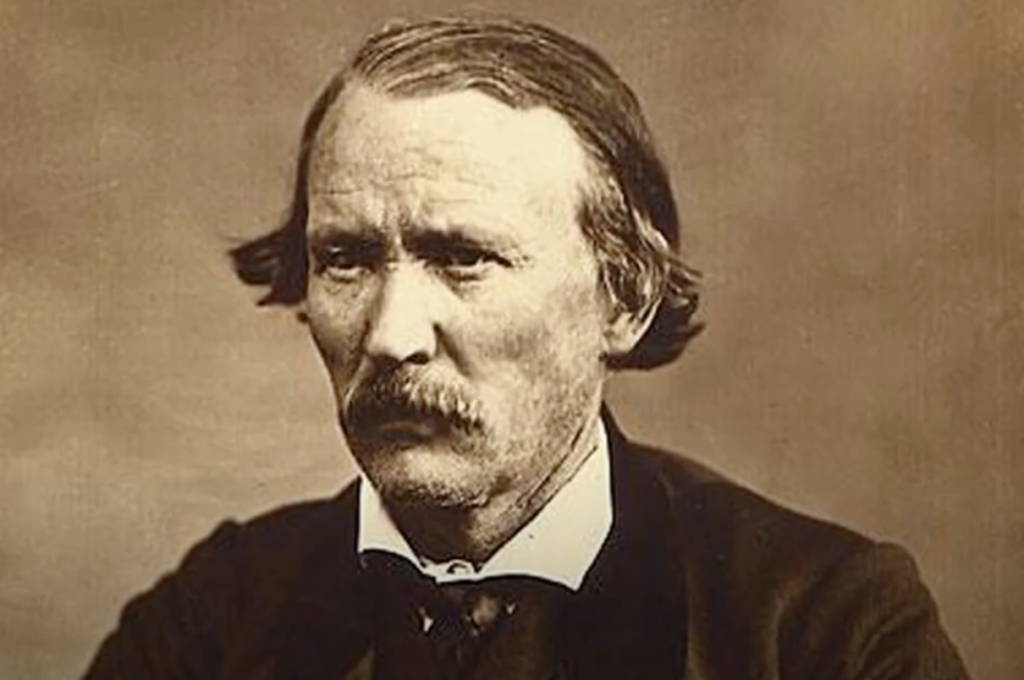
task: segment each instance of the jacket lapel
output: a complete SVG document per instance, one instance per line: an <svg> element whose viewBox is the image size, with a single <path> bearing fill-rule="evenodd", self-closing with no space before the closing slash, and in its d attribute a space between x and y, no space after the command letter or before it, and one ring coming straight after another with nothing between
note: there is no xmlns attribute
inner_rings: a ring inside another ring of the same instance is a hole
<svg viewBox="0 0 1024 680"><path fill-rule="evenodd" d="M310 530L306 543L308 548L286 586L290 591L263 654L262 675L253 675L280 680L340 680L353 670L362 666L370 647L374 620L374 609L366 576L360 567L355 553L357 517L357 483L347 488L333 504L331 512Z"/></svg>
<svg viewBox="0 0 1024 680"><path fill-rule="evenodd" d="M605 678L642 677L646 679L681 678L684 673L687 645L685 576L680 535L672 509L670 495L657 475L631 448L606 410L604 416L611 452L614 516L612 530L574 601L570 614L567 673L570 678Z"/></svg>

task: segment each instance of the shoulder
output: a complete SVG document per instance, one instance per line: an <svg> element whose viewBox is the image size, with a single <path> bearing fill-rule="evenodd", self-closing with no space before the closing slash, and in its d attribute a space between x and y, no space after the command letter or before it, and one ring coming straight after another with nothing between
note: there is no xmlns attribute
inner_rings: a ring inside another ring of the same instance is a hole
<svg viewBox="0 0 1024 680"><path fill-rule="evenodd" d="M129 677L211 677L226 659L230 649L245 654L268 647L274 636L274 622L291 617L300 593L304 614L327 593L351 603L359 598L353 593L356 569L354 556L355 492L351 486L334 499L304 502L276 509L245 522L227 520L189 550L176 569L159 580L152 588L136 596L123 608L118 625L102 644L86 673L87 680Z"/></svg>
<svg viewBox="0 0 1024 680"><path fill-rule="evenodd" d="M737 649L745 649L749 659L762 659L766 668L783 668L785 677L875 677L908 677L962 678L966 675L953 645L941 627L939 614L911 556L900 546L876 540L842 526L785 507L683 456L626 441L623 450L630 463L656 485L666 502L686 582L693 663L711 668L735 656Z"/></svg>
<svg viewBox="0 0 1024 680"><path fill-rule="evenodd" d="M357 504L357 484L350 484L335 497L303 501L278 507L241 522L230 520L221 525L220 531L229 535L237 548L248 550L277 550L284 547L299 548L311 538L321 536L326 540L339 544L354 536Z"/></svg>
<svg viewBox="0 0 1024 680"><path fill-rule="evenodd" d="M355 571L354 553L356 514L356 492L353 484L334 498L307 501L280 507L245 521L227 520L222 522L207 536L191 547L173 573L167 575L151 591L134 602L145 602L166 593L176 594L191 603L213 603L217 615L232 614L244 615L244 609L258 606L261 598L279 592L288 585L325 569L338 576Z"/></svg>
<svg viewBox="0 0 1024 680"><path fill-rule="evenodd" d="M691 550L702 551L719 563L734 563L763 568L793 569L809 562L830 561L873 545L874 541L853 530L786 507L685 456L646 445L626 441L624 453L629 459L628 465L641 469L643 475L650 477L667 500L672 516Z"/></svg>
<svg viewBox="0 0 1024 680"><path fill-rule="evenodd" d="M673 521L675 535L694 584L721 598L741 604L787 610L797 606L826 584L833 589L853 582L864 583L886 574L899 579L918 579L915 562L902 547L870 538L850 528L788 508L683 456L643 445L629 444L629 455L654 479L664 495Z"/></svg>
<svg viewBox="0 0 1024 680"><path fill-rule="evenodd" d="M788 600L799 600L839 564L859 552L872 550L876 542L852 530L785 507L687 457L627 440L616 433L613 437L613 475L619 475L618 488L643 490L619 494L627 503L657 504L659 510L651 516L666 524L661 538L674 545L695 597L731 603L730 610L751 614L758 609L779 609ZM631 512L622 502L616 511Z"/></svg>
<svg viewBox="0 0 1024 680"><path fill-rule="evenodd" d="M340 573L355 568L354 555L357 497L354 483L335 497L305 501L276 508L245 521L228 520L221 523L214 532L191 549L179 568L179 572L206 570L213 572L228 570L232 579L241 589L258 590L262 584L278 584L288 577L295 577L313 565L329 565Z"/></svg>

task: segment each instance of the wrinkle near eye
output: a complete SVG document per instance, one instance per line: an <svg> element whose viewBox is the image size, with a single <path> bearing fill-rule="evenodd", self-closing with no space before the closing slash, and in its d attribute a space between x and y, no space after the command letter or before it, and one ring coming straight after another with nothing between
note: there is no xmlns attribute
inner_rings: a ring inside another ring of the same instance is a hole
<svg viewBox="0 0 1024 680"><path fill-rule="evenodd" d="M512 263L489 245L478 241L460 232L441 232L431 231L418 232L406 239L406 246L414 255L436 265L447 267L464 267L486 262L508 266Z"/></svg>

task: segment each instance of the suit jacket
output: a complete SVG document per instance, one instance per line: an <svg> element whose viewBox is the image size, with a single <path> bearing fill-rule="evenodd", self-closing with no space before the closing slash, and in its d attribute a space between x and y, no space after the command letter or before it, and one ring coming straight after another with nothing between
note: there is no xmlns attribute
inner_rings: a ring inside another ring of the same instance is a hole
<svg viewBox="0 0 1024 680"><path fill-rule="evenodd" d="M898 547L869 540L851 531L786 510L682 457L628 442L608 419L615 513L612 531L572 603L567 620L563 666L568 679L622 678L716 680L960 679L967 675L909 556ZM86 674L86 680L341 680L371 649L376 603L355 553L357 494L353 484L334 499L292 505L243 524L228 522L191 550L178 569L125 607L117 630L106 640Z"/></svg>

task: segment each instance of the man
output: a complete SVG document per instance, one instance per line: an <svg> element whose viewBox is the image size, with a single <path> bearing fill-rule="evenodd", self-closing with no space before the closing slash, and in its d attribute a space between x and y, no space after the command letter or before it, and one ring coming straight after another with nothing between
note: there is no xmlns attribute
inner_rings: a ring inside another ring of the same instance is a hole
<svg viewBox="0 0 1024 680"><path fill-rule="evenodd" d="M320 95L304 128L292 207L284 226L232 252L241 279L270 288L262 303L297 305L325 362L335 394L341 428L362 474L339 498L281 509L245 524L227 523L189 553L179 569L126 607L119 628L100 649L87 678L701 678L963 678L966 674L909 557L903 551L780 508L684 459L628 442L602 405L603 384L611 369L653 367L675 359L697 330L695 280L675 255L679 227L672 194L635 97L598 54L549 28L512 20L442 19L394 25L371 37Z"/></svg>

